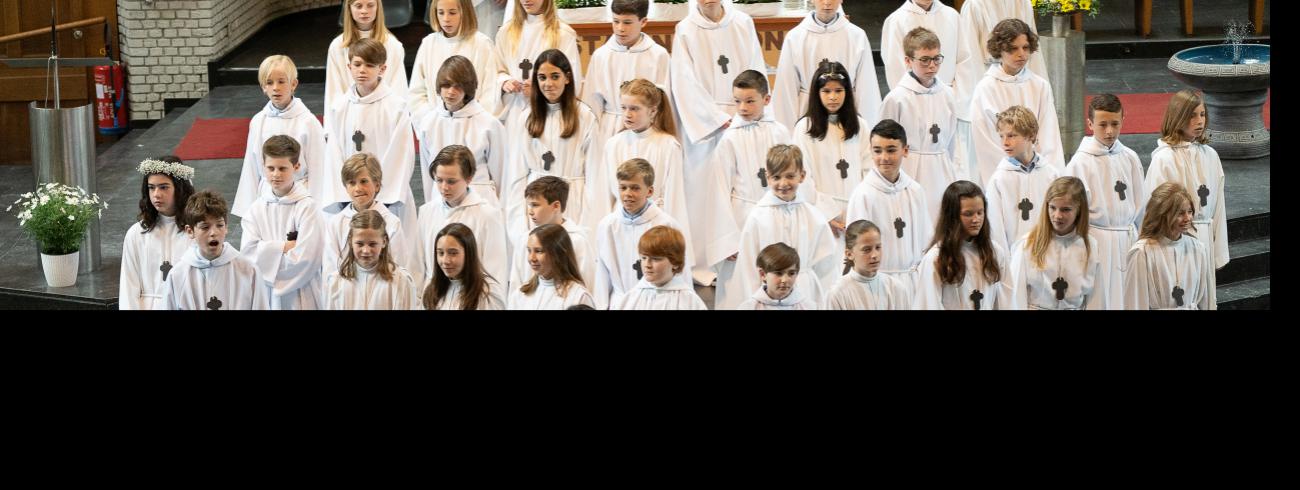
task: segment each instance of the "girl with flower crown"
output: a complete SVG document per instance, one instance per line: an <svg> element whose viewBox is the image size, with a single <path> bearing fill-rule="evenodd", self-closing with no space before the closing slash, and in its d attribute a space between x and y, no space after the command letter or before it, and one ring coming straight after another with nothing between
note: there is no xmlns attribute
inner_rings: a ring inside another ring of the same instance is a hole
<svg viewBox="0 0 1300 490"><path fill-rule="evenodd" d="M176 156L165 156L159 159L146 159L139 164L137 171L142 174L139 220L127 232L123 243L119 287L119 310L151 310L155 300L159 298L158 287L193 241L184 233L185 223L182 211L187 200L195 191L192 183L194 168L185 165Z"/></svg>

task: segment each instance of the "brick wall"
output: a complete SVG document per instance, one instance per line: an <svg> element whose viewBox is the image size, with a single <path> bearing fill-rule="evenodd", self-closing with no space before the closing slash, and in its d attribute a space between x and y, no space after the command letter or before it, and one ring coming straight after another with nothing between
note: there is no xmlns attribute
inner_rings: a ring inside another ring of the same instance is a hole
<svg viewBox="0 0 1300 490"><path fill-rule="evenodd" d="M131 109L131 119L136 120L157 120L163 118L163 100L171 98L201 98L208 92L207 63L228 53L271 20L290 13L314 8L340 5L340 0L118 0L120 50L123 62L128 65Z"/></svg>

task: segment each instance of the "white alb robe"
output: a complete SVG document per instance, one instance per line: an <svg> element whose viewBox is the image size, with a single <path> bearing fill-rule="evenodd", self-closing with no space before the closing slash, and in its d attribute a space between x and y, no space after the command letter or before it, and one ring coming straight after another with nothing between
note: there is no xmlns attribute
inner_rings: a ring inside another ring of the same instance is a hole
<svg viewBox="0 0 1300 490"><path fill-rule="evenodd" d="M1025 68L1015 75L1007 75L999 64L989 67L985 77L975 87L970 109L971 121L971 139L976 155L976 164L971 165L970 175L975 177L975 171L979 172L979 182L986 182L1006 155L1003 151L997 123L997 114L1015 105L1023 106L1035 115L1039 128L1034 149L1042 158L1044 164L1054 167L1059 173L1065 166L1064 154L1051 86L1046 79Z"/></svg>
<svg viewBox="0 0 1300 490"><path fill-rule="evenodd" d="M580 275L584 285L595 285L596 256L594 245L587 231L575 221L566 219L561 226L567 231L574 250L574 258L577 263ZM528 262L528 255L526 246L520 246L512 249L512 262L510 267L508 289L516 289L528 281L533 273ZM526 237L531 228L527 231L523 231L520 235Z"/></svg>
<svg viewBox="0 0 1300 490"><path fill-rule="evenodd" d="M1144 185L1147 197L1161 184L1172 181L1180 184L1193 196L1195 212L1193 220L1196 229L1192 232L1205 244L1213 261L1214 270L1221 268L1229 262L1227 219L1224 194L1225 184L1223 166L1216 150L1209 145L1183 142L1172 146L1160 139L1152 155L1151 162L1147 170ZM1139 224L1146 209L1139 212Z"/></svg>
<svg viewBox="0 0 1300 490"><path fill-rule="evenodd" d="M760 287L761 282L755 261L763 248L781 241L796 249L800 258L800 272L795 290L804 292L810 301L824 296L824 292L840 276L843 256L841 241L835 239L824 215L799 193L791 202L783 201L769 190L757 203L746 220L740 237L738 258L735 262L725 261L718 272L715 306L716 310L735 309L747 294Z"/></svg>
<svg viewBox="0 0 1300 490"><path fill-rule="evenodd" d="M254 265L229 243L223 243L222 253L211 261L201 256L196 245L191 246L181 257L178 265L159 286L160 297L153 305L153 310L268 310L267 292Z"/></svg>
<svg viewBox="0 0 1300 490"><path fill-rule="evenodd" d="M418 229L406 229L400 219L388 206L376 200L368 209L378 211L385 221L385 232L389 239L389 254L395 264L407 270L411 275L416 284L422 284L423 274L422 262L419 253L419 236ZM337 203L332 206L328 206L323 210L322 219L324 230L324 249L322 257L322 279L327 278L331 273L338 272L342 262L349 252L351 246L348 242L351 221L357 212L350 203ZM392 204L401 207L401 202Z"/></svg>
<svg viewBox="0 0 1300 490"><path fill-rule="evenodd" d="M326 127L330 124L332 115L328 112L338 99L343 98L353 84L354 80L348 67L352 59L348 54L349 48L342 45L342 37L341 33L331 41L327 56L326 81L324 100L326 111L324 119ZM408 87L408 80L404 62L405 50L400 40L390 33L384 44L387 54L385 74L381 77L380 85L389 89L403 104ZM361 31L361 38L371 38L371 31Z"/></svg>
<svg viewBox="0 0 1300 490"><path fill-rule="evenodd" d="M958 35L961 19L958 11L946 5L940 0L935 0L928 11L921 8L910 0L905 0L903 4L885 19L882 30L881 43L881 57L884 64L887 85L892 91L909 70L909 66L905 59L904 40L907 34L915 28L923 27L933 32L940 38L940 53L945 60L940 64L936 79L945 86L951 86L956 72L957 58Z"/></svg>
<svg viewBox="0 0 1300 490"><path fill-rule="evenodd" d="M917 181L926 192L929 218L933 219L938 216L943 194L949 184L958 180L968 179L966 168L958 157L956 147L956 120L954 94L950 88L936 80L931 87L923 87L909 72L905 72L882 102L881 119L891 119L899 123L905 130L909 151L901 166L903 171Z"/></svg>
<svg viewBox="0 0 1300 490"><path fill-rule="evenodd" d="M977 247L970 241L963 241L959 252L963 255L966 272L960 284L949 284L943 283L936 264L939 252L938 245L931 247L923 257L918 269L917 281L911 309L922 310L990 310L1009 309L1010 286L1012 278L1009 271L1009 259L1005 248L996 242L991 243L997 260L1000 277L998 282L990 284L984 275L981 257Z"/></svg>
<svg viewBox="0 0 1300 490"><path fill-rule="evenodd" d="M864 276L851 268L849 272L839 278L829 290L822 304L823 309L832 310L907 310L911 307L910 286L904 283L904 280L892 275L879 273L871 277Z"/></svg>
<svg viewBox="0 0 1300 490"><path fill-rule="evenodd" d="M369 95L360 97L354 84L345 95L336 100L335 104L326 111L334 116L326 121L326 173L335 176L322 196L312 196L318 200L329 203L350 201L341 178L342 167L347 158L359 152L371 153L379 160L383 173L382 187L376 199L384 203L402 201L403 207L402 221L409 223L413 216L406 215L416 209L410 182L415 160L413 135L409 119L402 100L382 85ZM361 150L357 149L356 140L361 139Z"/></svg>
<svg viewBox="0 0 1300 490"><path fill-rule="evenodd" d="M790 131L771 117L770 113L765 113L759 120L749 121L738 115L733 117L732 124L724 133L712 158L712 165L716 174L716 187L702 191L709 194L717 194L730 201L730 223L724 215L702 225L710 226L702 231L710 233L706 256L709 266L715 265L738 251L739 236L752 209L768 191L766 168L766 156L771 147L777 144L789 144L793 142ZM811 183L805 176L804 185ZM800 192L807 194L802 184Z"/></svg>
<svg viewBox="0 0 1300 490"><path fill-rule="evenodd" d="M484 276L487 283L487 295L479 299L476 305L476 310L506 310L505 299L505 291L495 279ZM435 309L440 311L463 310L462 303L460 297L464 286L461 280L452 279L447 293L439 301Z"/></svg>
<svg viewBox="0 0 1300 490"><path fill-rule="evenodd" d="M983 188L987 201L985 226L990 227L990 236L993 241L1006 249L1026 234L1038 223L1039 215L1049 204L1044 200L1047 190L1059 174L1054 167L1045 165L1036 154L1028 170L1012 157L1005 157Z"/></svg>
<svg viewBox="0 0 1300 490"><path fill-rule="evenodd" d="M466 40L458 36L447 38L443 32L435 32L427 35L422 41L417 53L406 95L411 120L418 133L424 125L424 118L429 116L433 111L443 106L437 84L437 74L446 60L452 56L459 55L468 59L474 67L478 85L472 100L479 104L494 118L500 104L500 86L497 82L499 76L505 73L505 68L496 56L496 50L491 37L477 31Z"/></svg>
<svg viewBox="0 0 1300 490"><path fill-rule="evenodd" d="M1030 2L1019 0L968 0L963 4L959 14L960 26L958 30L957 59L946 59L945 64L954 63L956 71L953 87L957 97L957 116L964 121L972 121L967 112L975 86L980 82L990 64L997 65L993 55L987 52L987 40L997 23L1008 18L1016 18L1025 22L1033 31L1037 32L1034 12ZM1048 74L1041 54L1036 52L1031 54L1027 66L1032 72L1044 77Z"/></svg>
<svg viewBox="0 0 1300 490"><path fill-rule="evenodd" d="M325 252L324 229L319 208L300 183L295 183L289 193L282 197L275 196L270 186L265 184L263 194L250 207L248 217L241 222L241 254L254 264L266 290L270 308L274 310L313 310L323 308L321 264ZM295 247L287 252L282 251L291 231L297 233Z"/></svg>
<svg viewBox="0 0 1300 490"><path fill-rule="evenodd" d="M333 310L413 310L420 309L420 299L421 293L414 280L405 268L393 265L393 281L385 281L375 270L368 270L356 265L356 276L352 279L343 278L337 270L330 273L327 280L326 299L326 309Z"/></svg>
<svg viewBox="0 0 1300 490"><path fill-rule="evenodd" d="M159 215L152 229L145 234L141 222L134 223L126 233L123 243L119 285L119 310L151 310L154 304L161 296L159 286L173 269L178 266L182 256L193 244L193 240L177 226L175 218Z"/></svg>
<svg viewBox="0 0 1300 490"><path fill-rule="evenodd" d="M765 284L761 286L734 309L738 310L819 310L817 302L808 295L804 294L799 283L803 281L796 280L796 285L785 298L778 300L771 298L767 293Z"/></svg>
<svg viewBox="0 0 1300 490"><path fill-rule="evenodd" d="M1033 262L1026 237L1014 244L1010 266L1011 280L1010 309L1021 310L1031 309L1038 310L1103 310L1104 285L1098 282L1101 266L1095 240L1089 235L1087 245L1077 232L1073 231L1066 235L1054 235L1044 257L1044 269L1039 269ZM1058 285L1064 287L1064 292L1058 292ZM1085 246L1091 246L1090 254Z"/></svg>
<svg viewBox="0 0 1300 490"><path fill-rule="evenodd" d="M868 171L874 168L868 138L871 128L862 117L858 117L859 131L853 138L845 140L843 127L836 121L829 122L825 137L818 141L807 133L812 121L806 117L799 120L792 132L794 143L802 152L802 164L807 174L806 180L814 184L817 191L814 203L821 212L830 219L843 219L850 195L862 180ZM765 158L757 164L765 166Z"/></svg>
<svg viewBox="0 0 1300 490"><path fill-rule="evenodd" d="M1087 191L1089 211L1089 234L1097 243L1093 251L1102 265L1096 282L1102 309L1121 309L1123 304L1123 269L1125 256L1137 239L1137 231L1141 223L1139 217L1145 207L1149 192L1145 189L1143 169L1138 155L1118 140L1109 148L1104 147L1093 136L1084 138L1062 176L1073 176L1081 179Z"/></svg>
<svg viewBox="0 0 1300 490"><path fill-rule="evenodd" d="M844 14L839 14L829 26L823 27L815 18L816 13L810 13L800 24L787 33L782 47L775 82L771 92L774 113L777 121L790 128L806 113L812 78L823 59L841 63L847 70L854 89L855 104L860 116L872 126L879 120L879 111L882 98L877 80L870 41L863 29L850 23Z"/></svg>
<svg viewBox="0 0 1300 490"><path fill-rule="evenodd" d="M508 128L511 140L502 182L501 200L505 208L505 221L511 232L527 229L526 203L524 193L527 185L541 177L549 175L563 178L569 185L569 197L564 209L565 216L592 230L609 210L609 199L603 185L604 179L600 158L590 152L596 124L595 115L583 104L577 104L579 125L573 135L567 139L561 137L563 130L563 114L558 104L549 104L543 135L537 138L530 137L526 129L529 110L525 110ZM511 247L522 247L526 236L509 236Z"/></svg>
<svg viewBox="0 0 1300 490"><path fill-rule="evenodd" d="M640 255L638 247L642 235L652 227L662 225L683 231L683 227L672 217L649 201L645 209L634 218L627 218L621 206L602 219L596 230L596 282L592 292L597 309L607 309L609 305L620 302L623 295L633 290L641 275L639 268ZM694 264L687 254L686 271Z"/></svg>
<svg viewBox="0 0 1300 490"><path fill-rule="evenodd" d="M625 129L608 141L605 147L603 172L607 175L610 209L614 208L619 196L617 174L617 167L631 158L643 158L650 163L654 171L654 194L651 198L660 209L672 216L681 225L688 245L687 250L691 250L691 230L684 178L683 150L674 136L661 132L652 127L640 132Z"/></svg>
<svg viewBox="0 0 1300 490"><path fill-rule="evenodd" d="M860 219L869 220L880 228L883 255L879 272L898 277L910 288L914 284L917 267L933 235L933 217L928 212L927 191L905 172L900 170L897 182L889 183L877 169L872 169L866 178L853 192L846 217L846 226Z"/></svg>
<svg viewBox="0 0 1300 490"><path fill-rule="evenodd" d="M661 310L674 311L697 310L707 310L707 306L695 292L690 275L687 271L674 275L664 286L656 286L643 278L626 294L622 296L621 300L610 305L610 310Z"/></svg>
<svg viewBox="0 0 1300 490"><path fill-rule="evenodd" d="M1203 241L1184 235L1178 240L1172 241L1165 237L1141 239L1131 248L1125 259L1123 308L1130 310L1169 309L1215 310L1217 306L1214 272L1209 252Z"/></svg>
<svg viewBox="0 0 1300 490"><path fill-rule="evenodd" d="M415 129L420 141L419 159L424 201L429 202L437 198L433 179L430 174L430 166L439 152L447 146L455 144L466 146L475 157L475 174L470 184L486 202L500 210L499 185L502 181L507 150L505 127L476 101L471 101L455 113L447 111L444 103L439 99L422 124Z"/></svg>
<svg viewBox="0 0 1300 490"><path fill-rule="evenodd" d="M270 102L250 120L244 160L241 170L240 179L230 213L240 217L246 217L249 204L256 200L261 192L260 186L264 181L262 148L267 139L276 135L289 135L302 146L298 160L300 167L295 173L295 180L302 182L313 197L318 197L328 189L332 181L339 180L339 172L330 173L326 160L325 135L322 124L300 99L295 97L284 111L279 111Z"/></svg>
<svg viewBox="0 0 1300 490"><path fill-rule="evenodd" d="M652 36L642 33L640 39L630 48L620 44L614 36L609 37L606 43L592 54L580 97L598 117L598 127L593 140L594 150L603 156L605 142L624 130L621 106L621 85L634 79L645 79L661 87L667 95L671 94L669 72L670 56L667 50L655 42Z"/></svg>
<svg viewBox="0 0 1300 490"><path fill-rule="evenodd" d="M538 287L530 294L525 294L518 289L511 290L508 297L507 309L514 310L563 310L579 304L595 307L592 296L583 285L576 282L569 283L564 295L560 295L553 280L538 277Z"/></svg>
<svg viewBox="0 0 1300 490"><path fill-rule="evenodd" d="M421 241L420 251L423 265L423 276L426 281L433 276L436 265L436 236L447 224L460 223L470 228L478 245L478 256L485 272L495 278L507 278L509 262L505 237L505 229L501 216L501 211L488 203L471 187L459 206L451 207L441 196L419 207L419 226Z"/></svg>
<svg viewBox="0 0 1300 490"><path fill-rule="evenodd" d="M510 43L508 39L509 23L504 23L495 35L495 45L498 58L506 70L505 74L499 74L492 89L500 91L503 84L509 80L518 80L530 85L537 69L536 62L539 55L548 49L558 49L567 57L573 72L572 83L576 94L580 92L584 73L578 48L576 31L563 21L559 22L559 43L555 46L548 45L542 16L528 14L517 42ZM521 113L530 107L530 103L521 91L509 94L501 93L501 103L495 116L508 126Z"/></svg>

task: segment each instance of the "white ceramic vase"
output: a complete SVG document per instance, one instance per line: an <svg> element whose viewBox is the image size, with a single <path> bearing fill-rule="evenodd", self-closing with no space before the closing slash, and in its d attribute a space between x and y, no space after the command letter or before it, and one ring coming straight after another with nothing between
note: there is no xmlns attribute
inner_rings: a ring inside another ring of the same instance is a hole
<svg viewBox="0 0 1300 490"><path fill-rule="evenodd" d="M79 265L79 252L62 255L53 255L41 254L42 267L47 283L49 287L68 287L75 284Z"/></svg>

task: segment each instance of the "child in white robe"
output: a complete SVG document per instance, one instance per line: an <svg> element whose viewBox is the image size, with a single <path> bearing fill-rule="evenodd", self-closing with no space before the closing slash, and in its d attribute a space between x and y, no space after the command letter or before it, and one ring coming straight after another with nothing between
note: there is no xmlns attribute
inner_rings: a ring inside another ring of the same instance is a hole
<svg viewBox="0 0 1300 490"><path fill-rule="evenodd" d="M502 25L506 13L513 9L512 0L473 0L473 5L475 6L476 16L479 20L478 25L478 31L490 37L495 35Z"/></svg>
<svg viewBox="0 0 1300 490"><path fill-rule="evenodd" d="M487 274L483 267L473 230L461 223L451 223L442 228L435 237L435 243L430 247L435 249L437 267L423 293L423 307L428 310L501 310L505 308L505 292L497 279Z"/></svg>
<svg viewBox="0 0 1300 490"><path fill-rule="evenodd" d="M594 51L590 58L580 98L595 112L598 120L598 129L593 140L594 151L603 156L605 142L624 129L624 111L621 105L622 87L631 80L644 79L667 91L670 83L669 71L670 56L667 50L642 31L648 21L649 0L613 0L610 4L613 27L613 33L604 45ZM675 130L670 134L677 136Z"/></svg>
<svg viewBox="0 0 1300 490"><path fill-rule="evenodd" d="M1019 105L1029 110L1040 125L1034 150L1042 157L1044 165L1052 166L1058 173L1064 169L1065 161L1052 88L1045 78L1025 68L1028 57L1038 49L1038 36L1027 24L1017 19L1007 19L997 25L988 42L1001 61L989 67L985 77L975 86L970 108L972 141L975 146L976 160L969 171L972 178L978 174L981 182L987 182L1004 157L998 131L999 114L1008 107Z"/></svg>
<svg viewBox="0 0 1300 490"><path fill-rule="evenodd" d="M420 141L420 168L425 202L433 201L434 192L430 169L434 155L447 146L457 144L467 146L475 156L477 172L471 185L482 198L494 207L501 208L499 192L503 176L507 146L504 126L477 101L476 97L488 87L476 85L474 67L467 58L454 54L446 60L438 71L435 83L440 93L436 106L422 122L417 124L416 133Z"/></svg>
<svg viewBox="0 0 1300 490"><path fill-rule="evenodd" d="M479 239L479 251L485 271L494 278L507 278L509 264L504 227L499 209L490 205L469 186L476 172L474 157L467 147L459 145L451 145L442 149L435 158L431 169L439 196L427 202L419 208L419 226L424 277L432 279L437 260L435 247L437 234L449 223L463 223L472 230Z"/></svg>
<svg viewBox="0 0 1300 490"><path fill-rule="evenodd" d="M342 163L355 153L369 153L379 158L385 178L378 200L387 203L400 201L403 205L399 216L406 227L414 227L416 206L409 182L414 164L414 145L410 122L403 100L377 79L386 71L384 47L374 40L363 39L354 43L350 49L352 62L349 67L355 82L343 97L338 98L326 111L334 116L326 119L326 163L324 167L327 175L340 176ZM331 178L323 196L312 196L319 200L330 203L350 200L339 178Z"/></svg>
<svg viewBox="0 0 1300 490"><path fill-rule="evenodd" d="M326 71L326 85L324 95L325 110L324 121L326 127L330 126L333 115L328 111L335 105L337 100L345 97L353 81L349 68L353 62L353 56L350 51L354 44L361 39L373 39L385 48L385 60L380 63L389 67L387 72L381 74L383 86L400 100L405 99L408 83L404 60L405 50L400 40L386 28L382 0L347 0L343 5L343 33L333 39L328 49Z"/></svg>
<svg viewBox="0 0 1300 490"><path fill-rule="evenodd" d="M649 162L654 169L657 182L655 204L684 227L687 242L691 243L690 220L685 196L683 151L675 136L676 131L668 98L661 88L644 79L633 79L621 88L621 106L625 111L623 118L625 128L606 143L602 171L608 175L609 195L605 198L612 203L619 195L618 182L614 175L619 165L633 158L642 158Z"/></svg>
<svg viewBox="0 0 1300 490"><path fill-rule="evenodd" d="M525 237L531 228L545 224L554 224L562 226L570 235L581 278L585 284L595 284L596 254L590 232L575 221L564 217L564 207L569 191L569 185L565 180L554 176L544 176L526 186L525 193L529 229L518 231L517 236ZM516 289L530 278L531 270L528 265L527 247L521 246L511 250L513 257L510 269L510 277L507 288L511 290Z"/></svg>
<svg viewBox="0 0 1300 490"><path fill-rule="evenodd" d="M882 102L881 119L893 119L901 125L910 136L907 156L903 163L903 172L917 181L925 191L930 221L937 215L944 190L954 181L968 178L964 160L959 160L956 151L956 118L955 95L951 88L936 78L944 66L952 66L952 60L941 54L940 37L928 29L916 27L903 38L900 55L908 68Z"/></svg>
<svg viewBox="0 0 1300 490"><path fill-rule="evenodd" d="M638 247L641 236L649 229L662 224L682 231L683 227L671 216L657 207L652 200L655 190L655 171L648 161L634 157L620 165L616 173L619 184L620 207L601 220L596 230L596 282L592 291L597 309L608 309L609 305L620 303L624 295L632 291L643 276ZM685 262L688 269L692 266L689 256Z"/></svg>
<svg viewBox="0 0 1300 490"><path fill-rule="evenodd" d="M529 232L526 243L532 275L530 280L519 288L511 290L507 304L509 310L563 310L578 305L595 306L592 296L587 290L580 277L568 233L559 225L546 224L536 227Z"/></svg>
<svg viewBox="0 0 1300 490"><path fill-rule="evenodd" d="M632 290L622 296L622 300L610 305L610 310L707 310L706 305L694 290L689 272L685 270L687 248L684 235L676 228L660 225L647 230L639 239L638 246L643 277Z"/></svg>
<svg viewBox="0 0 1300 490"><path fill-rule="evenodd" d="M1097 251L1097 243L1090 235L1086 189L1082 181L1074 177L1062 177L1055 180L1048 189L1042 203L1045 209L1034 228L1011 248L1011 284L1010 309L1059 310L1102 309L1105 285L1099 282L1101 265Z"/></svg>
<svg viewBox="0 0 1300 490"><path fill-rule="evenodd" d="M565 179L570 185L569 201L564 205L568 216L588 229L593 229L602 217L608 213L609 201L599 157L590 151L596 125L595 114L577 100L573 69L564 53L557 50L547 50L540 55L537 62L538 76L532 78L532 105L506 127L511 139L501 196L508 227L511 248L521 247L525 237L512 234L526 228L524 189L531 182L545 175L552 175Z"/></svg>
<svg viewBox="0 0 1300 490"><path fill-rule="evenodd" d="M910 286L894 275L880 273L884 250L881 231L877 225L868 220L857 220L850 223L845 232L845 272L828 291L822 305L826 310L894 310L909 309L911 303Z"/></svg>
<svg viewBox="0 0 1300 490"><path fill-rule="evenodd" d="M991 239L991 229L983 218L987 202L980 187L971 182L963 180L952 183L945 191L931 245L919 264L912 309L923 310L990 310L1009 309L1011 276L1008 270L1009 258L1005 248Z"/></svg>
<svg viewBox="0 0 1300 490"><path fill-rule="evenodd" d="M183 213L186 218L186 233L193 244L181 257L177 265L160 284L158 291L160 297L152 305L153 310L264 310L268 308L267 292L253 263L239 253L234 247L224 241L228 232L227 221L228 208L224 199L214 191L205 190L192 195L185 205Z"/></svg>
<svg viewBox="0 0 1300 490"><path fill-rule="evenodd" d="M1209 139L1205 131L1209 123L1203 99L1192 90L1183 90L1172 96L1162 122L1162 134L1152 155L1145 179L1145 189L1152 189L1166 182L1179 182L1194 198L1196 235L1206 246L1216 270L1225 266L1229 261L1225 188L1225 173L1217 151L1208 144Z"/></svg>
<svg viewBox="0 0 1300 490"><path fill-rule="evenodd" d="M158 288L192 244L185 231L185 223L181 212L189 197L195 193L192 183L194 168L185 165L176 156L166 156L159 159L146 159L139 164L137 171L142 174L139 220L127 231L123 242L119 286L119 310L151 310L155 302L161 297Z"/></svg>
<svg viewBox="0 0 1300 490"><path fill-rule="evenodd" d="M408 310L417 309L419 302L418 286L408 271L393 261L385 217L377 210L364 210L354 215L350 220L346 237L347 251L338 269L331 272L326 280L326 310Z"/></svg>
<svg viewBox="0 0 1300 490"><path fill-rule="evenodd" d="M987 212L993 240L1005 249L1029 232L1042 210L1041 203L1035 204L1058 176L1057 169L1046 164L1042 156L1034 151L1035 137L1043 130L1029 110L1021 106L1013 106L999 113L997 124L1004 156L996 171L989 178L984 188L989 205Z"/></svg>
<svg viewBox="0 0 1300 490"><path fill-rule="evenodd" d="M435 111L442 108L438 74L445 61L454 56L461 56L468 60L474 70L475 86L478 90L466 94L466 101L476 101L488 115L495 119L500 102L498 78L505 74L505 68L498 58L491 36L495 36L496 28L487 33L478 31L484 19L476 15L475 0L431 0L429 11L429 23L433 31L421 41L412 70L408 87L407 100L411 121L418 134L425 125L425 118Z"/></svg>
<svg viewBox="0 0 1300 490"><path fill-rule="evenodd" d="M818 310L817 300L805 292L806 287L798 279L800 275L800 254L793 248L783 242L777 242L763 248L755 259L755 264L761 284L750 297L738 305L737 310Z"/></svg>
<svg viewBox="0 0 1300 490"><path fill-rule="evenodd" d="M820 66L812 77L807 113L795 126L792 131L794 142L802 151L809 178L818 191L814 203L823 214L829 218L836 237L841 235L846 225L845 216L849 197L872 165L860 135L867 127L865 119L857 115L853 84L846 69L839 62L827 61Z"/></svg>
<svg viewBox="0 0 1300 490"><path fill-rule="evenodd" d="M939 0L904 0L903 4L886 18L882 27L881 44L881 57L884 64L887 85L892 93L910 69L910 64L905 58L906 36L916 28L923 28L933 33L939 33L937 39L941 39L942 52L934 54L949 62L939 67L936 78L943 85L951 88L956 71L957 43L961 19L958 11Z"/></svg>
<svg viewBox="0 0 1300 490"><path fill-rule="evenodd" d="M799 278L799 289L811 302L823 298L825 290L840 276L840 246L836 240L825 216L806 200L799 190L806 176L800 150L795 145L776 145L769 152L766 159L766 170L771 188L759 201L747 217L740 236L734 267L730 275L725 274L725 269L719 272L714 309L721 310L734 309L746 295L758 288L761 281L756 269L749 267L764 248L778 241L793 245L800 255L799 262L807 267Z"/></svg>
<svg viewBox="0 0 1300 490"><path fill-rule="evenodd" d="M1204 241L1191 235L1192 231L1204 232L1195 225L1196 198L1178 182L1166 182L1154 188L1145 210L1139 239L1128 252L1124 272L1124 309L1135 310L1162 309L1186 309L1215 310L1217 306L1213 260Z"/></svg>
<svg viewBox="0 0 1300 490"><path fill-rule="evenodd" d="M864 220L884 224L888 230L887 234L882 233L880 238L889 254L881 260L881 272L898 278L909 288L914 285L917 267L932 237L934 221L928 211L927 190L900 168L908 153L907 136L901 125L891 120L883 120L870 131L870 147L875 165L850 198L847 218L849 222Z"/></svg>
<svg viewBox="0 0 1300 490"><path fill-rule="evenodd" d="M1145 190L1143 168L1138 155L1119 140L1124 114L1119 98L1110 94L1101 94L1093 97L1089 104L1087 124L1094 135L1083 138L1076 153L1067 165L1063 175L1078 177L1087 189L1089 234L1095 239L1097 247L1090 252L1096 254L1102 266L1095 287L1100 291L1101 309L1121 309L1123 300L1123 276L1124 258L1137 239L1137 229L1148 194Z"/></svg>
<svg viewBox="0 0 1300 490"><path fill-rule="evenodd" d="M314 310L323 308L321 263L325 250L323 224L320 217L320 208L302 185L292 178L299 165L298 158L300 147L290 136L276 135L267 140L263 147L264 162L264 177L267 183L258 199L249 205L249 216L241 222L241 254L254 264L267 292L270 310Z"/></svg>
<svg viewBox="0 0 1300 490"><path fill-rule="evenodd" d="M260 194L263 181L261 168L263 159L261 152L262 145L272 136L282 134L291 136L303 146L299 160L303 163L294 178L303 182L312 196L319 197L329 188L329 180L335 178L337 174L330 174L325 163L325 134L322 124L301 99L294 96L298 85L297 69L293 61L285 55L274 55L264 59L259 68L258 79L263 91L270 100L250 121L244 159L231 213L240 217L247 217L247 206Z"/></svg>
<svg viewBox="0 0 1300 490"><path fill-rule="evenodd" d="M790 128L801 115L806 113L812 75L823 60L839 62L844 66L855 83L855 98L858 114L870 124L877 122L882 98L877 80L870 41L863 29L849 22L841 8L842 0L822 0L815 3L815 9L797 26L786 34L781 50L773 90L775 119Z"/></svg>
<svg viewBox="0 0 1300 490"><path fill-rule="evenodd" d="M325 248L322 259L323 278L337 271L350 246L347 239L353 217L361 211L373 210L379 213L384 220L388 243L384 249L394 263L403 268L410 274L417 285L421 284L423 271L419 249L420 245L418 229L406 229L392 207L400 208L403 203L397 202L387 204L375 199L382 187L383 174L378 160L367 152L351 155L343 165L342 180L351 201L335 203L323 208L324 238Z"/></svg>
<svg viewBox="0 0 1300 490"><path fill-rule="evenodd" d="M545 50L554 49L559 50L573 68L569 77L575 91L582 87L583 73L577 42L577 35L573 28L559 19L553 0L540 0L527 5L516 3L513 9L513 16L509 16L495 35L496 55L508 72L498 76L495 86L501 90L501 104L496 115L509 129L518 116L532 105L533 93L537 88L533 80L542 64L541 55Z"/></svg>

